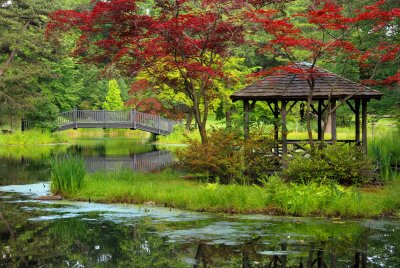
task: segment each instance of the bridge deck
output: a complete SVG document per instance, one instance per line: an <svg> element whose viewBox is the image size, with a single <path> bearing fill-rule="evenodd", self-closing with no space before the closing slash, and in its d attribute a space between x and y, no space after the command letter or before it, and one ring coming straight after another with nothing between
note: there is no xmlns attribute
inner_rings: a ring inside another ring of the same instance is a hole
<svg viewBox="0 0 400 268"><path fill-rule="evenodd" d="M176 123L176 121L166 119L156 115L152 115L135 111L109 111L101 110L97 111L85 110L75 110L61 113L60 114L57 121L58 128L56 129L59 131L70 129L87 128L122 128L137 129L156 134L167 135L172 132L173 127Z"/></svg>

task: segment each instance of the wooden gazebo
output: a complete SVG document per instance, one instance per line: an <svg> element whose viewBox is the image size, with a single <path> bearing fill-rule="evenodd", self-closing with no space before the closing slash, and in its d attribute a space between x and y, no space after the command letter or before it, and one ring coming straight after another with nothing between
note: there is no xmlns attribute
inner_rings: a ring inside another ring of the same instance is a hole
<svg viewBox="0 0 400 268"><path fill-rule="evenodd" d="M322 124L322 116L328 107L330 101L331 131L331 140L327 142L337 142L336 127L336 106L338 101L346 103L355 114L355 140L346 140L346 142L355 142L362 145L364 154L367 154L367 103L372 99L380 99L382 95L380 92L344 78L326 70L314 66L311 73L311 65L307 63L299 63L292 66L293 70L298 67L299 72L280 72L270 75L239 91L230 96L233 101L243 100L244 106L244 129L245 137L249 136L249 113L254 108L256 101L266 101L277 122L281 117L282 137L281 141L283 154L287 154L287 144L293 142L287 140L286 115L294 106L298 101L307 101L310 94L310 83L314 83L314 87L311 95L313 104L312 111L317 115L318 127L318 140L322 140L323 131ZM275 123L275 139L278 139L279 125ZM362 137L360 140L360 122L362 131ZM361 108L361 114L362 120L360 120L360 106ZM312 80L309 78L312 73Z"/></svg>

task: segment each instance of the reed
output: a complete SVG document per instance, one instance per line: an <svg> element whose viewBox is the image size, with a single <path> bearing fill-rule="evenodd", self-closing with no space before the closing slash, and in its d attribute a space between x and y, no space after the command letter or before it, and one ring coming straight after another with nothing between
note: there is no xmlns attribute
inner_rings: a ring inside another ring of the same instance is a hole
<svg viewBox="0 0 400 268"><path fill-rule="evenodd" d="M376 136L370 140L368 147L369 149L369 157L375 161L379 167L381 178L385 181L396 179L400 179L399 170L398 169L400 162L400 144L399 142L400 132L396 130L392 130L381 133L379 136Z"/></svg>
<svg viewBox="0 0 400 268"><path fill-rule="evenodd" d="M86 169L84 160L80 157L75 156L71 156L66 154L62 157L55 157L50 161L51 167L52 182L51 183L51 189L54 194L61 194L67 196L74 193L80 189L84 180L86 173Z"/></svg>

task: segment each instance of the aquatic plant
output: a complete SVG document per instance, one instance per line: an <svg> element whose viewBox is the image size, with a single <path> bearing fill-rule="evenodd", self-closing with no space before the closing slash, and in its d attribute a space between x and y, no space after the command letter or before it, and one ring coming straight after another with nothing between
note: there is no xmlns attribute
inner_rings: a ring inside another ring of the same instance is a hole
<svg viewBox="0 0 400 268"><path fill-rule="evenodd" d="M51 167L52 180L51 185L51 189L54 194L59 194L68 195L73 193L80 189L82 185L86 172L85 162L82 158L77 156L72 156L67 154L62 157L55 157L50 161Z"/></svg>

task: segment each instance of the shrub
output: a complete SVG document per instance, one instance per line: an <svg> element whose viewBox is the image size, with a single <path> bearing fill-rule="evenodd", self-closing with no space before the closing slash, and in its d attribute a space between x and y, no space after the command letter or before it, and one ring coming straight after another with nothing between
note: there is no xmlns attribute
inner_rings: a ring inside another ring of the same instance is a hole
<svg viewBox="0 0 400 268"><path fill-rule="evenodd" d="M189 146L176 152L179 160L179 167L191 172L205 174L211 181L218 182L225 184L232 183L240 183L242 184L254 182L257 177L264 172L277 164L278 160L272 153L273 143L270 139L259 133L250 136L255 138L243 139L239 131L222 129L218 129L208 132L208 144L202 144L196 140L189 140Z"/></svg>
<svg viewBox="0 0 400 268"><path fill-rule="evenodd" d="M288 160L288 166L282 173L282 175L286 180L298 183L308 183L312 182L323 183L330 183L334 182L343 185L360 185L370 182L374 179L373 166L368 160L366 160L359 147L351 146L328 145L327 147L318 150L308 157L300 156L298 155Z"/></svg>
<svg viewBox="0 0 400 268"><path fill-rule="evenodd" d="M52 178L51 189L54 194L62 194L66 195L74 193L81 188L82 184L84 178L86 173L86 169L84 160L81 157L66 155L63 157L56 157L51 160L51 170Z"/></svg>

